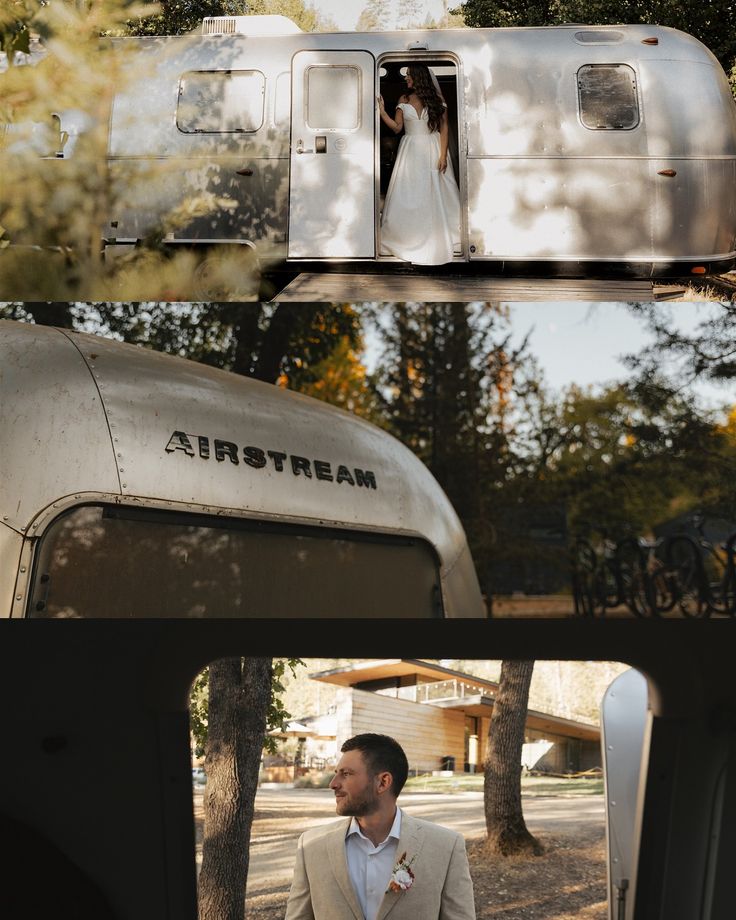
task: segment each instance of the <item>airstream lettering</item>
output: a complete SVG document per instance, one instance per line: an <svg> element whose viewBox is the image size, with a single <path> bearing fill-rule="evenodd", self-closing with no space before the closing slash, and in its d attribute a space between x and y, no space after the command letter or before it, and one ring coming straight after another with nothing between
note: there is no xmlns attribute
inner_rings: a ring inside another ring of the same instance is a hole
<svg viewBox="0 0 736 920"><path fill-rule="evenodd" d="M281 388L106 339L3 320L0 324L0 455L4 460L0 502L0 615L6 617L99 618L314 617L485 617L486 611L462 527L450 503L425 466L393 437L349 413ZM196 432L212 426L222 437L188 433L174 424L186 414ZM242 447L237 434L246 428L256 443ZM256 445L280 444L280 450Z"/></svg>
<svg viewBox="0 0 736 920"><path fill-rule="evenodd" d="M182 202L209 194L213 208L168 232L165 245L202 247L246 245L267 260L385 263L387 270L399 260L381 252L381 212L399 141L380 121L375 100L381 94L390 112L405 89L405 68L415 61L431 66L447 103L450 127L450 150L462 200L462 243L452 262L456 269L512 271L527 263L544 263L551 273L573 265L647 276L730 267L736 260L736 109L724 72L710 51L690 35L664 27L637 25L315 34L283 29L285 34L263 35L256 16L204 20L202 35L122 40L134 44L133 77L113 102L108 157L121 194L104 232L107 258L128 250Z"/></svg>
<svg viewBox="0 0 736 920"><path fill-rule="evenodd" d="M374 490L378 488L375 474L371 471L355 467L351 473L347 466L337 465L337 473L333 475L332 465L329 461L315 460L274 450L264 450L259 447L249 445L242 448L243 462L254 469L262 469L266 467L270 458L272 469L280 473L285 471L287 459L294 476L314 477L321 481L345 482ZM167 453L182 452L191 457L196 456L192 441L197 441L199 458L210 459L210 439L206 436L193 436L181 431L174 431L165 449ZM213 442L215 460L222 462L228 458L232 464L239 465L240 452L236 443L215 438Z"/></svg>

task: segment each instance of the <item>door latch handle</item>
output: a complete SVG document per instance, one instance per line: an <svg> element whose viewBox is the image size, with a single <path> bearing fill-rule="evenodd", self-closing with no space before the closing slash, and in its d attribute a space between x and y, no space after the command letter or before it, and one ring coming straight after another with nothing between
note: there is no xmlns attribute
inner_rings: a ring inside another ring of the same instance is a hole
<svg viewBox="0 0 736 920"><path fill-rule="evenodd" d="M315 151L311 148L305 148L303 145L304 143L302 139L297 140L296 152L297 154L312 153Z"/></svg>

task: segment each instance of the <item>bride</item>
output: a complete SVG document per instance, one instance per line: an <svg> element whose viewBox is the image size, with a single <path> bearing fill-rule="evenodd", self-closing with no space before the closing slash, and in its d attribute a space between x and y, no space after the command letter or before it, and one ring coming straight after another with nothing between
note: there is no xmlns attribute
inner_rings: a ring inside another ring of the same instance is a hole
<svg viewBox="0 0 736 920"><path fill-rule="evenodd" d="M381 221L381 252L416 264L435 265L452 261L454 250L460 246L460 210L459 193L448 151L448 123L447 108L435 77L426 65L414 64L407 68L406 77L407 93L400 97L394 119L387 114L382 96L378 97L380 117L387 126L397 134L404 131L387 191Z"/></svg>

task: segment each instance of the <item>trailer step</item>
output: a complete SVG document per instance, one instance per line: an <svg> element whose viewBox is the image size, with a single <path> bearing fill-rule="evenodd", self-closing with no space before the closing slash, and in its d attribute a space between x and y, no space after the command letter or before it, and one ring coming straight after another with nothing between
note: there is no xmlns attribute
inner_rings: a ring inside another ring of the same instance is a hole
<svg viewBox="0 0 736 920"><path fill-rule="evenodd" d="M488 300L517 302L528 301L649 301L674 298L685 291L684 286L669 285L662 288L662 297L658 296L658 287L646 280L547 279L420 275L416 274L407 275L360 273L301 273L272 297L274 301L338 302L343 301L423 301L427 302Z"/></svg>

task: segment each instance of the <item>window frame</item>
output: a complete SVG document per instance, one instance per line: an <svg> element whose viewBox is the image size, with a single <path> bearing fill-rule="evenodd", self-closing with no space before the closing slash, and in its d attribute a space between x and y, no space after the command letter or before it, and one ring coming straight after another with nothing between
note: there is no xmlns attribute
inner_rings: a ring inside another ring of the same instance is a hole
<svg viewBox="0 0 736 920"><path fill-rule="evenodd" d="M326 541L336 541L357 544L377 544L384 547L418 547L431 563L436 583L431 595L431 613L408 619L426 621L446 618L441 560L435 546L421 534L401 533L346 528L328 524L324 526L264 518L248 518L190 511L161 509L156 507L113 503L103 500L83 502L73 505L54 517L34 541L32 564L26 597L25 619L57 619L42 612L36 605L44 594L41 566L45 559L45 543L57 526L67 518L84 509L95 509L101 512L101 519L109 518L114 520L228 531L232 533L244 533L298 538L303 537ZM154 617L144 614L133 619L163 621L169 617ZM264 615L257 614L225 618L250 620ZM121 619L116 617L81 616L86 620ZM278 621L286 617L265 615L268 619ZM335 614L324 616L325 621L337 619ZM306 615L302 614L290 618L300 620ZM211 620L213 616L207 615L202 619ZM367 621L367 616L355 619Z"/></svg>
<svg viewBox="0 0 736 920"><path fill-rule="evenodd" d="M252 135L258 133L264 126L266 119L266 102L267 78L264 72L256 68L216 70L196 69L185 71L180 75L177 86L177 99L175 117L176 128L181 134L190 135ZM184 128L180 120L180 110L185 79L193 75L206 75L212 77L227 77L232 78L241 75L251 75L260 77L261 105L260 114L260 121L256 127L248 128L221 128L216 130L201 128Z"/></svg>
<svg viewBox="0 0 736 920"><path fill-rule="evenodd" d="M632 65L624 62L600 62L598 63L589 63L581 65L576 72L576 88L578 108L578 116L581 126L590 131L634 131L641 125L642 117L639 91L638 74ZM586 71L603 69L625 69L630 74L633 103L635 107L635 120L633 124L627 125L593 125L586 122L583 95L581 84L581 75Z"/></svg>

